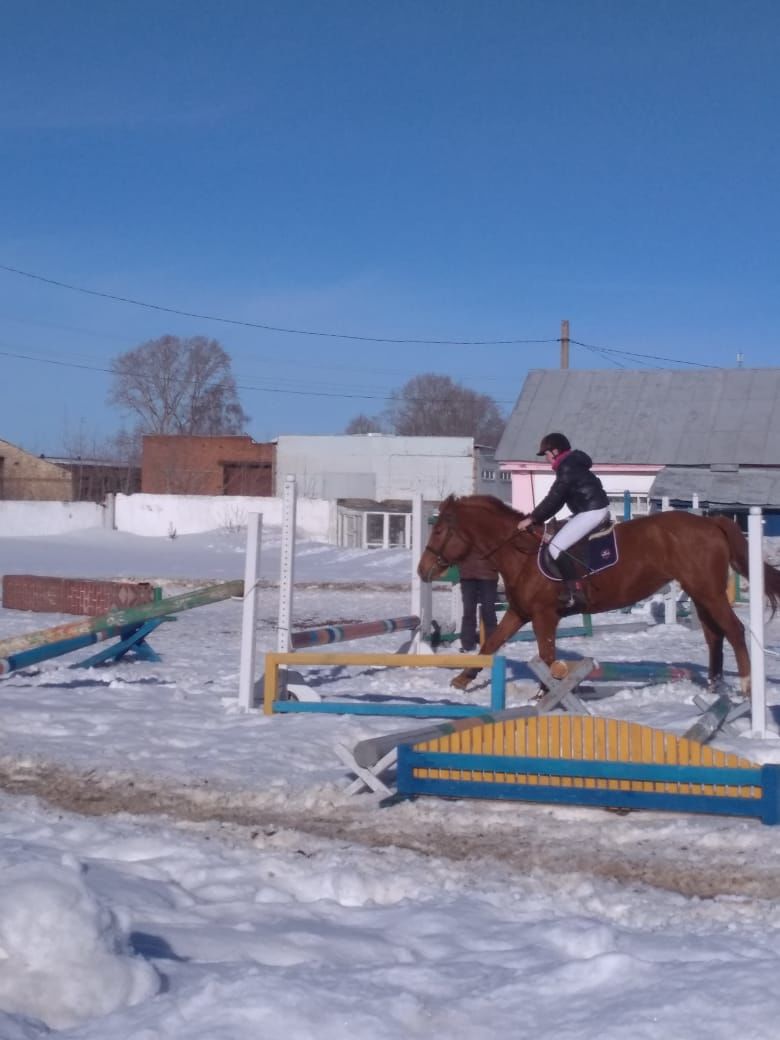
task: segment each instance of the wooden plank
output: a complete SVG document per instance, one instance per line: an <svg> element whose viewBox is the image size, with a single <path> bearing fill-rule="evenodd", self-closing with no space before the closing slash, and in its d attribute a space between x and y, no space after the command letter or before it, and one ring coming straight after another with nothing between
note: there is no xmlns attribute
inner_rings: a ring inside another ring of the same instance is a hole
<svg viewBox="0 0 780 1040"><path fill-rule="evenodd" d="M712 738L719 728L723 725L733 706L728 695L722 694L712 704L696 723L691 726L683 735L684 739L700 743L705 743Z"/></svg>

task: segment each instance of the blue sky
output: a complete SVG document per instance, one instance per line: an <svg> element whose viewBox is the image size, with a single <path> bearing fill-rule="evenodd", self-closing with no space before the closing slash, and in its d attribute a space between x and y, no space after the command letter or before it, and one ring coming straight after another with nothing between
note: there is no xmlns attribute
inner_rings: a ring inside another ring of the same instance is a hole
<svg viewBox="0 0 780 1040"><path fill-rule="evenodd" d="M780 148L780 6L773 0L434 0L222 1L12 0L4 5L0 58L0 265L74 286L74 290L0 269L0 438L54 455L68 443L98 444L121 426L121 416L106 404L113 356L164 333L216 337L231 356L251 435L261 441L283 433L340 433L355 414L381 412L389 393L420 372L442 372L511 408L529 368L558 367L560 319L570 320L572 344L571 367L712 365L757 367L777 365ZM376 342L377 340L514 341L479 345ZM260 325L368 339L273 332ZM228 318L230 323L189 317L155 308ZM153 304L142 308L76 289Z"/></svg>

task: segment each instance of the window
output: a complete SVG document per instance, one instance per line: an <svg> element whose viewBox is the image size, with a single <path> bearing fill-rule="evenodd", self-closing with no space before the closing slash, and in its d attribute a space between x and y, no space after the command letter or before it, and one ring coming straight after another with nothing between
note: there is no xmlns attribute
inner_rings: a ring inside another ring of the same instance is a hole
<svg viewBox="0 0 780 1040"><path fill-rule="evenodd" d="M495 478L495 471L491 469L483 469L481 472L482 479L486 481L493 481Z"/></svg>
<svg viewBox="0 0 780 1040"><path fill-rule="evenodd" d="M411 548L411 514L404 513L400 514L384 512L366 512L365 517L365 548Z"/></svg>
<svg viewBox="0 0 780 1040"><path fill-rule="evenodd" d="M631 517L648 515L649 511L649 495L641 493L630 493L630 513ZM613 517L617 519L623 519L625 514L625 497L623 493L617 494L609 493L610 507Z"/></svg>

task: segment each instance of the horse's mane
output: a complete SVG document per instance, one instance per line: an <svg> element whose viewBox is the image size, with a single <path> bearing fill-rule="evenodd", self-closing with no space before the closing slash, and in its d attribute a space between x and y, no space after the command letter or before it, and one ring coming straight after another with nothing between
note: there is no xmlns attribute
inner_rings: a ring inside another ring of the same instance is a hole
<svg viewBox="0 0 780 1040"><path fill-rule="evenodd" d="M518 511L493 495L481 494L457 497L455 496L450 496L450 500L454 506L461 504L465 506L487 509L501 514L506 517L511 517L516 521L523 518L526 514Z"/></svg>

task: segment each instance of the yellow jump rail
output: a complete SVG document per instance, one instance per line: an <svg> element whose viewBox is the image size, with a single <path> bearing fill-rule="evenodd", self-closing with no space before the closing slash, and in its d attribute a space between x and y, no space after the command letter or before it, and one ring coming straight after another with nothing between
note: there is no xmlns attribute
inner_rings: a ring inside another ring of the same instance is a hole
<svg viewBox="0 0 780 1040"><path fill-rule="evenodd" d="M289 665L297 668L323 666L382 667L391 668L445 668L461 670L465 667L478 669L487 668L491 670L490 711L501 710L505 707L506 667L505 657L489 655L439 654L435 655L339 652L268 652L265 656L263 707L265 713L317 712L347 714L365 714L447 718L479 715L486 712L486 705L452 704L433 700L423 703L379 703L367 700L297 701L280 697L280 669Z"/></svg>

